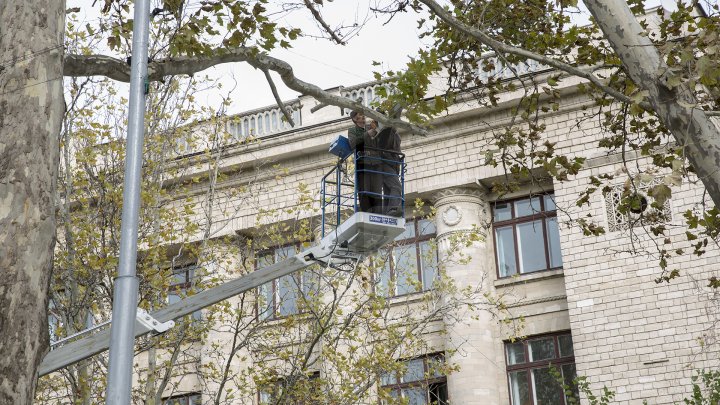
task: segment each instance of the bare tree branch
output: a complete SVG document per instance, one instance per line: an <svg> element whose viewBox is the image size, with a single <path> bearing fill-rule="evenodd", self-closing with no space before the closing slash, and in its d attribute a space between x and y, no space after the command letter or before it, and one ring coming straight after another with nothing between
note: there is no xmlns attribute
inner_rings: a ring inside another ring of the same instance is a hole
<svg viewBox="0 0 720 405"><path fill-rule="evenodd" d="M216 65L234 62L245 62L260 70L271 70L277 72L287 87L302 94L311 96L322 103L363 112L365 116L378 121L385 125L419 135L427 135L427 129L399 119L390 118L370 108L363 106L360 102L328 92L313 84L303 81L295 76L291 65L282 60L259 53L255 48L240 47L230 50L220 49L209 56L180 57L150 62L148 66L148 80L157 81L166 76L183 75L192 75ZM105 76L118 81L129 82L130 76L130 67L122 60L103 55L66 55L63 74L67 76Z"/></svg>
<svg viewBox="0 0 720 405"><path fill-rule="evenodd" d="M292 127L295 127L295 124L290 113L282 101L278 93L277 89L271 76L268 69L263 69L263 73L264 73L272 92L278 106L282 112L285 118Z"/></svg>
<svg viewBox="0 0 720 405"><path fill-rule="evenodd" d="M310 0L304 0L305 5L310 11L315 19L330 36L332 40L341 45L345 45L346 44L336 33L324 20L318 11L314 6Z"/></svg>
<svg viewBox="0 0 720 405"><path fill-rule="evenodd" d="M632 99L617 90L606 85L598 77L587 71L546 56L537 54L527 50L509 45L494 39L484 31L466 24L453 17L450 12L446 10L434 0L418 0L422 3L429 7L431 11L446 23L455 29L494 49L495 51L507 53L516 55L540 62L545 65L550 66L572 75L586 79L602 91L621 102L628 103L633 103ZM639 105L646 110L651 110L652 106L648 102L644 102Z"/></svg>

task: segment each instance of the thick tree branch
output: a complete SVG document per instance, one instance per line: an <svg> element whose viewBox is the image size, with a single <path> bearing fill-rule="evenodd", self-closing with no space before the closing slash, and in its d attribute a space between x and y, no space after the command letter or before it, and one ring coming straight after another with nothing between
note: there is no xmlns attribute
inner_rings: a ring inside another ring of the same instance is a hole
<svg viewBox="0 0 720 405"><path fill-rule="evenodd" d="M324 20L318 11L310 0L304 0L305 5L310 11L315 19L330 36L332 40L341 45L345 45L345 42L337 35L335 31L330 28L330 27Z"/></svg>
<svg viewBox="0 0 720 405"><path fill-rule="evenodd" d="M317 86L299 79L295 76L291 65L279 59L259 53L255 48L240 47L230 50L220 49L210 56L180 57L150 62L148 66L148 76L150 81L157 81L166 76L183 75L192 75L216 65L234 62L245 62L260 70L272 70L279 74L284 84L289 88L301 94L311 96L322 103L336 106L352 110L362 111L366 117L376 120L382 124L419 135L427 135L427 129L399 119L390 118L351 99L333 94L323 90ZM63 75L68 76L105 76L118 81L129 82L130 74L130 67L122 60L102 55L66 55Z"/></svg>
<svg viewBox="0 0 720 405"><path fill-rule="evenodd" d="M649 38L626 2L622 0L584 0L585 4L600 28L622 62L631 79L641 88L649 93L648 98L656 115L675 138L678 145L684 148L684 152L698 176L703 183L716 206L720 206L720 170L717 165L720 160L720 141L717 128L706 112L698 108L694 89L683 83L677 86L669 85L668 68L658 50Z"/></svg>
<svg viewBox="0 0 720 405"><path fill-rule="evenodd" d="M601 90L612 97L621 102L628 103L633 103L632 99L617 90L610 87L605 84L601 80L591 73L579 68L546 56L537 54L527 50L509 45L494 39L482 30L468 25L458 20L448 11L433 0L418 0L422 3L429 7L431 11L451 27L463 33L492 48L497 52L508 53L534 60L562 71L577 77L584 78ZM652 105L644 102L639 105L645 109L652 109Z"/></svg>
<svg viewBox="0 0 720 405"><path fill-rule="evenodd" d="M285 105L282 101L278 93L277 89L271 76L268 69L263 69L263 72L270 87L277 104L283 114L285 118L291 126L291 127L295 127L295 124L290 113L287 109Z"/></svg>

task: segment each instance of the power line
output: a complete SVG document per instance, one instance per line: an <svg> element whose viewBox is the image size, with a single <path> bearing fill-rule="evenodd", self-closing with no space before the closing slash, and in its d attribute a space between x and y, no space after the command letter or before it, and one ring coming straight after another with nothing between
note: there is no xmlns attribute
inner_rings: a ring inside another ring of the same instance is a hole
<svg viewBox="0 0 720 405"><path fill-rule="evenodd" d="M65 45L55 45L37 51L31 52L22 56L14 58L4 61L0 62L0 66L8 67L17 63L18 62L34 58L42 54L50 52L56 49L63 48Z"/></svg>
<svg viewBox="0 0 720 405"><path fill-rule="evenodd" d="M284 50L301 57L320 64L325 66L342 72L348 74L352 75L364 81L372 81L366 77L361 76L357 74L329 64L327 63L310 57L293 51L289 49Z"/></svg>
<svg viewBox="0 0 720 405"><path fill-rule="evenodd" d="M35 83L17 88L12 90L1 93L0 92L0 96L20 91L21 90L31 87L37 86L46 83L56 80L60 80L64 78L61 76L56 78L46 80L41 82Z"/></svg>

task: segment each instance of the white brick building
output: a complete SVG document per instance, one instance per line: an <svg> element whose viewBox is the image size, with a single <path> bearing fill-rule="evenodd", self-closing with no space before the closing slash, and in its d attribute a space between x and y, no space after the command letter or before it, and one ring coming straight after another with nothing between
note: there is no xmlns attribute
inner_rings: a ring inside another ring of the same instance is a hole
<svg viewBox="0 0 720 405"><path fill-rule="evenodd" d="M703 257L682 256L669 265L682 268L682 276L667 285L653 282L660 274L657 258L621 252L631 243L652 249L654 239L637 227L634 232L616 223L621 220L610 201L597 192L582 209L574 205L589 176L616 172L624 166L621 157L596 147L604 132L596 120L582 119L592 114L593 103L573 90L574 81L565 80L560 110L541 117L547 127L542 135L556 144L557 152L588 158L580 174L565 182L527 184L522 191L501 198L488 192L489 185L503 175L502 169L482 165L493 131L508 123L517 94L504 95L497 109L479 108L471 102L454 106L449 115L436 120L427 138L402 134L403 152L407 154L406 201L422 199L438 211L429 237L437 238L441 259L451 234L478 226L487 237L464 250L472 259L469 263L448 265L446 272L460 285L481 285L491 294L503 296L510 313L518 320L523 319L522 340L513 341L489 314L441 323L447 334L433 337L436 346L459 350L446 358L460 369L423 387L453 404L476 405L512 404L525 405L565 404L564 397L547 372L548 363L556 365L566 375L584 375L597 396L604 385L615 392L615 404L670 404L682 401L691 391L690 377L699 369L719 367L715 339L717 315L715 295L705 280L714 273L719 250L709 247ZM255 197L260 206L282 209L296 204L295 184L306 183L316 194L320 178L333 166L335 158L326 151L331 141L351 125L346 113L333 106L310 112L318 103L310 97L301 97L293 104L296 129L282 123L278 109L273 107L240 114L227 129L240 139L251 133L262 141L233 148L223 165L228 171L268 161L288 169L284 182L278 182L271 176L257 178L261 185ZM702 197L702 189L687 183L675 192L668 206L671 217L673 246L687 245L682 213L695 207ZM257 209L222 200L218 205L233 206L231 217L218 217L224 233L251 234L256 222ZM568 220L590 212L608 232L600 236L584 236L578 226L567 226ZM182 384L186 401L205 399L202 385L187 377ZM369 94L374 84L332 90L346 95ZM403 381L382 381L378 383L401 389ZM224 337L211 335L208 340L222 345ZM230 177L229 184L243 184L243 179ZM266 399L260 392L254 401ZM252 367L247 362L236 367Z"/></svg>

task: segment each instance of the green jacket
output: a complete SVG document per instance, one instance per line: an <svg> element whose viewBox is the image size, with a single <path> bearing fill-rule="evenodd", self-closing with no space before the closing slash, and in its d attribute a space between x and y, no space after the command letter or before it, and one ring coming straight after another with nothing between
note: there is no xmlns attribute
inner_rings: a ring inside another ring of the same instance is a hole
<svg viewBox="0 0 720 405"><path fill-rule="evenodd" d="M377 146L376 137L374 140L373 136L375 135L372 130L368 131L364 128L358 127L357 125L353 125L352 127L348 129L348 138L350 145L353 150L360 149L362 150L365 146L376 148Z"/></svg>
<svg viewBox="0 0 720 405"><path fill-rule="evenodd" d="M388 163L373 158L381 158L389 160L397 160L398 156L395 152L400 153L400 138L396 131L392 128L385 128L379 133L375 130L369 130L353 125L348 131L348 140L350 145L353 150L363 151L365 147L375 148L384 151L370 150L363 153L370 158L365 160L365 164L375 166Z"/></svg>

